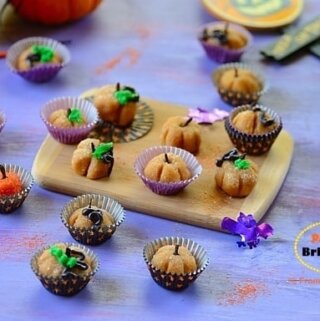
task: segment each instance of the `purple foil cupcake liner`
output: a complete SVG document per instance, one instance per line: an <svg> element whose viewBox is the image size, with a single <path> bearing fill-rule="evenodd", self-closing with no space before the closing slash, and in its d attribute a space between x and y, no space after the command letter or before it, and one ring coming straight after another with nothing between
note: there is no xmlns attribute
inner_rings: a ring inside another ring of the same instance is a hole
<svg viewBox="0 0 320 321"><path fill-rule="evenodd" d="M103 243L110 238L116 230L117 226L118 228L125 219L125 212L123 207L119 203L112 199L106 196L93 194L86 194L77 197L69 202L64 208L61 213L61 219L63 223L66 227L73 238L77 241L83 244L90 245L98 245ZM113 224L109 226L101 226L97 228L93 227L89 228L78 228L73 226L69 224L69 218L77 209L85 207L89 205L90 201L92 205L107 211L112 216L113 220Z"/></svg>
<svg viewBox="0 0 320 321"><path fill-rule="evenodd" d="M225 121L225 127L230 139L233 144L240 152L245 153L249 155L260 155L267 152L271 147L274 142L282 129L282 122L280 117L277 113L270 109L261 105L243 105L245 106L240 106L232 111L229 117ZM248 134L240 131L233 126L233 120L236 115L241 112L252 109L254 107L258 107L272 117L275 121L277 125L273 130L265 134Z"/></svg>
<svg viewBox="0 0 320 321"><path fill-rule="evenodd" d="M98 120L98 114L96 109L92 103L87 100L75 97L63 97L52 100L45 104L41 111L41 117L47 128L52 137L61 143L66 144L76 144L87 137L90 132L94 127ZM83 126L68 128L60 128L53 125L49 122L49 118L52 112L61 109L68 109L70 108L78 108L81 112L86 120L87 124Z"/></svg>
<svg viewBox="0 0 320 321"><path fill-rule="evenodd" d="M16 173L19 177L22 183L22 191L18 193L8 196L0 196L0 214L7 214L11 213L17 209L22 205L29 193L33 185L34 181L33 177L32 177L31 173L19 166L10 164L2 164L4 167L6 172L12 172Z"/></svg>
<svg viewBox="0 0 320 321"><path fill-rule="evenodd" d="M69 51L66 46L59 42L55 40L49 38L39 37L29 37L21 40L15 43L9 48L6 59L8 65L11 71L17 74L27 80L33 82L39 83L46 82L53 78L65 65L69 63L70 59L70 55ZM62 58L63 62L60 64L45 64L31 69L27 71L19 71L16 66L17 59L23 51L31 47L33 45L44 45L49 47L59 54Z"/></svg>
<svg viewBox="0 0 320 321"><path fill-rule="evenodd" d="M154 193L162 195L170 195L175 194L179 192L196 179L198 178L202 171L202 167L194 156L190 153L182 149L170 146L156 146L150 148L146 150L141 154L137 158L134 165L135 171L142 180L147 187L151 189ZM150 160L156 156L163 153L171 153L175 154L179 156L184 160L192 175L190 179L182 181L171 183L164 183L156 181L151 180L144 176L144 169Z"/></svg>
<svg viewBox="0 0 320 321"><path fill-rule="evenodd" d="M38 259L45 250L49 249L52 245L47 246L36 252L32 258L30 264L31 264L31 268L44 287L50 292L56 295L65 296L72 296L80 292L89 282L95 274L99 267L99 263L97 258L95 254L89 249L81 245L70 243L64 243L67 247L71 247L74 249L82 252L92 262L91 266L92 270L90 273L83 275L78 275L74 274L67 277L48 277L41 274L38 268Z"/></svg>
<svg viewBox="0 0 320 321"><path fill-rule="evenodd" d="M254 68L250 66L240 63L229 63L223 65L219 67L213 72L212 77L213 82L218 91L220 96L225 102L234 107L236 107L247 104L253 104L257 103L261 96L267 92L269 88L269 84L265 80L265 78ZM245 94L238 92L227 90L219 87L220 78L225 71L230 69L245 69L249 71L254 74L260 83L262 88L259 92L252 94Z"/></svg>
<svg viewBox="0 0 320 321"><path fill-rule="evenodd" d="M205 270L209 263L209 259L207 253L204 248L192 240L180 237L163 237L146 244L143 250L143 256L146 263L148 267L150 273L154 281L163 288L176 291L180 291L185 289L198 278L199 275ZM186 274L182 274L178 275L164 272L153 266L151 262L153 257L157 250L166 245L180 245L186 247L194 257L196 261L197 265L197 269L193 272Z"/></svg>
<svg viewBox="0 0 320 321"><path fill-rule="evenodd" d="M4 113L4 111L3 113L0 109L0 134L3 129L5 125L6 121L6 117Z"/></svg>
<svg viewBox="0 0 320 321"><path fill-rule="evenodd" d="M239 49L233 49L224 48L221 46L213 44L207 41L201 40L202 33L205 28L208 30L213 30L216 28L223 30L225 26L225 22L217 22L211 23L202 26L198 35L198 38L206 53L209 58L219 63L223 63L234 62L239 61L244 52L251 46L252 42L252 36L250 32L246 29L240 26L235 24L229 23L229 28L236 31L245 36L247 42L245 46Z"/></svg>

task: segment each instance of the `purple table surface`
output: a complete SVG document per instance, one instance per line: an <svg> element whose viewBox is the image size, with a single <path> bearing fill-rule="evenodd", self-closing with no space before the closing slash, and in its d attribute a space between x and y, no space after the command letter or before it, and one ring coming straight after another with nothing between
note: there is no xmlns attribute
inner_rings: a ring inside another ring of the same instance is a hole
<svg viewBox="0 0 320 321"><path fill-rule="evenodd" d="M238 237L182 224L128 211L126 220L111 240L101 246L92 248L100 259L101 267L93 281L77 296L69 298L55 296L46 291L33 274L29 264L32 254L43 245L57 241L73 241L59 219L60 211L70 197L47 191L35 185L21 209L8 216L0 215L0 319L8 321L19 320L100 320L108 318L114 320L262 320L320 320L318 284L304 282L302 278L319 280L319 274L308 270L294 258L293 241L302 228L319 220L319 200L318 187L320 146L319 135L320 64L318 58L306 53L283 65L262 61L259 50L277 38L279 32L254 32L254 46L243 56L243 61L252 64L261 70L270 82L271 89L260 101L281 113L285 129L291 133L295 140L294 158L288 175L279 194L264 219L274 227L275 235L253 250L236 248ZM74 96L92 87L119 81L137 87L143 96L194 107L231 109L220 100L212 85L210 75L217 65L207 59L196 38L198 26L213 20L196 0L167 0L148 2L142 0L128 1L107 0L91 16L77 23L56 28L47 28L28 25L14 20L0 26L0 50L6 49L12 42L27 36L40 35L62 40L71 40L72 61L53 81L40 85L27 82L10 72L4 60L0 61L0 108L7 113L7 124L0 136L0 161L18 164L30 170L35 155L47 132L39 117L39 110L46 101L58 96ZM190 238L205 246L211 259L209 266L194 284L181 294L161 289L151 278L142 257L142 249L146 242L159 237L176 235ZM308 20L320 12L320 1L307 0L301 20Z"/></svg>

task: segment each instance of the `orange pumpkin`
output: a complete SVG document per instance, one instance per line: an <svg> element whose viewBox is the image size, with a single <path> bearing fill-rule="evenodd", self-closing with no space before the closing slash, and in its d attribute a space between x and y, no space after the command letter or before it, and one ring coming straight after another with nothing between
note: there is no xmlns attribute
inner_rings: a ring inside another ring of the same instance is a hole
<svg viewBox="0 0 320 321"><path fill-rule="evenodd" d="M28 0L8 0L15 8L18 14L26 20L43 24L50 25L58 25L77 20L92 12L101 2L103 0L44 0L40 1Z"/></svg>

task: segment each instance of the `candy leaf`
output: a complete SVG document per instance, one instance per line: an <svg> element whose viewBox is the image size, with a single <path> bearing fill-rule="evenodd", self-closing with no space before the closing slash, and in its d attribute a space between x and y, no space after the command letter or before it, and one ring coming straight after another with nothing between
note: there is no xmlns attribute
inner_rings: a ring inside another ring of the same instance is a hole
<svg viewBox="0 0 320 321"><path fill-rule="evenodd" d="M35 54L40 56L40 61L44 63L47 62L51 62L54 56L54 51L50 48L47 46L39 45L36 45L32 46L32 52Z"/></svg>
<svg viewBox="0 0 320 321"><path fill-rule="evenodd" d="M139 96L135 91L128 89L124 88L126 89L119 90L114 93L114 95L120 106L123 106L130 102L138 102L139 100Z"/></svg>
<svg viewBox="0 0 320 321"><path fill-rule="evenodd" d="M68 119L71 123L82 124L83 122L82 114L80 110L81 109L76 108L72 108L68 110Z"/></svg>
<svg viewBox="0 0 320 321"><path fill-rule="evenodd" d="M109 143L103 143L98 146L92 154L92 156L100 160L102 160L104 155L109 152L113 149L113 143L111 142L107 142Z"/></svg>
<svg viewBox="0 0 320 321"><path fill-rule="evenodd" d="M249 169L251 165L249 161L245 159L238 159L234 161L234 166L239 170Z"/></svg>

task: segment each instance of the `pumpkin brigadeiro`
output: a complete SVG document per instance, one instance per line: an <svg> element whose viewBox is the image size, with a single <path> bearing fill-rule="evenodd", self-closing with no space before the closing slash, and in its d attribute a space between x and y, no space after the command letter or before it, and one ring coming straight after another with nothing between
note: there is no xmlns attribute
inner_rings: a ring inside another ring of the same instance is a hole
<svg viewBox="0 0 320 321"><path fill-rule="evenodd" d="M171 117L165 122L162 128L161 138L162 144L176 147L184 149L190 152L190 153L197 154L199 150L201 142L200 126L190 118L179 116Z"/></svg>
<svg viewBox="0 0 320 321"><path fill-rule="evenodd" d="M72 164L72 168L78 175L85 176L90 179L97 179L110 176L113 166L114 162L113 153L113 142L105 143L101 143L99 139L92 139L88 138L80 142L77 147L73 154L71 164Z"/></svg>
<svg viewBox="0 0 320 321"><path fill-rule="evenodd" d="M186 274L191 273L197 270L197 265L196 261L194 257L187 248L181 245L165 245L158 249L151 260L151 264L156 268L163 272L167 273L180 275L181 274Z"/></svg>
<svg viewBox="0 0 320 321"><path fill-rule="evenodd" d="M86 207L80 208L73 212L69 218L68 222L70 226L78 228L83 228L87 229L93 227L98 228L102 226L111 226L114 222L112 215L105 210L91 205L91 199L89 205Z"/></svg>
<svg viewBox="0 0 320 321"><path fill-rule="evenodd" d="M144 170L144 175L149 179L155 181L166 183L170 183L182 181L189 179L191 177L191 173L186 164L184 160L179 156L175 154L171 153L162 154L158 155L149 161Z"/></svg>
<svg viewBox="0 0 320 321"><path fill-rule="evenodd" d="M51 113L48 120L53 125L60 128L69 128L82 126L86 125L86 121L83 115L80 110L81 109L75 108L72 108L68 109L59 109Z"/></svg>
<svg viewBox="0 0 320 321"><path fill-rule="evenodd" d="M22 51L17 61L17 66L16 66L19 71L25 71L42 66L46 64L60 65L63 61L62 57L50 47L43 45L34 45Z"/></svg>
<svg viewBox="0 0 320 321"><path fill-rule="evenodd" d="M113 123L115 125L121 127L126 127L130 125L134 119L137 110L138 104L140 97L134 88L126 86L121 86L118 82L115 86L113 85L104 86L97 91L93 98L93 102L97 109L102 120Z"/></svg>
<svg viewBox="0 0 320 321"><path fill-rule="evenodd" d="M223 190L227 194L233 197L245 197L251 192L257 181L258 167L253 161L245 159L246 155L244 154L240 154L236 149L232 149L221 158L216 161L217 170L216 173L215 178L217 186Z"/></svg>
<svg viewBox="0 0 320 321"><path fill-rule="evenodd" d="M238 68L229 69L224 71L220 78L218 83L219 89L226 91L230 91L240 93L246 95L253 95L261 91L262 85L256 76L250 71L245 69Z"/></svg>
<svg viewBox="0 0 320 321"><path fill-rule="evenodd" d="M0 165L0 196L8 196L16 194L22 191L22 183L19 177L16 173L12 172L6 172L4 165Z"/></svg>
<svg viewBox="0 0 320 321"><path fill-rule="evenodd" d="M244 133L249 134L264 134L274 130L277 125L273 117L263 110L258 106L256 106L251 109L245 110L239 113L233 118L232 123L235 128Z"/></svg>

